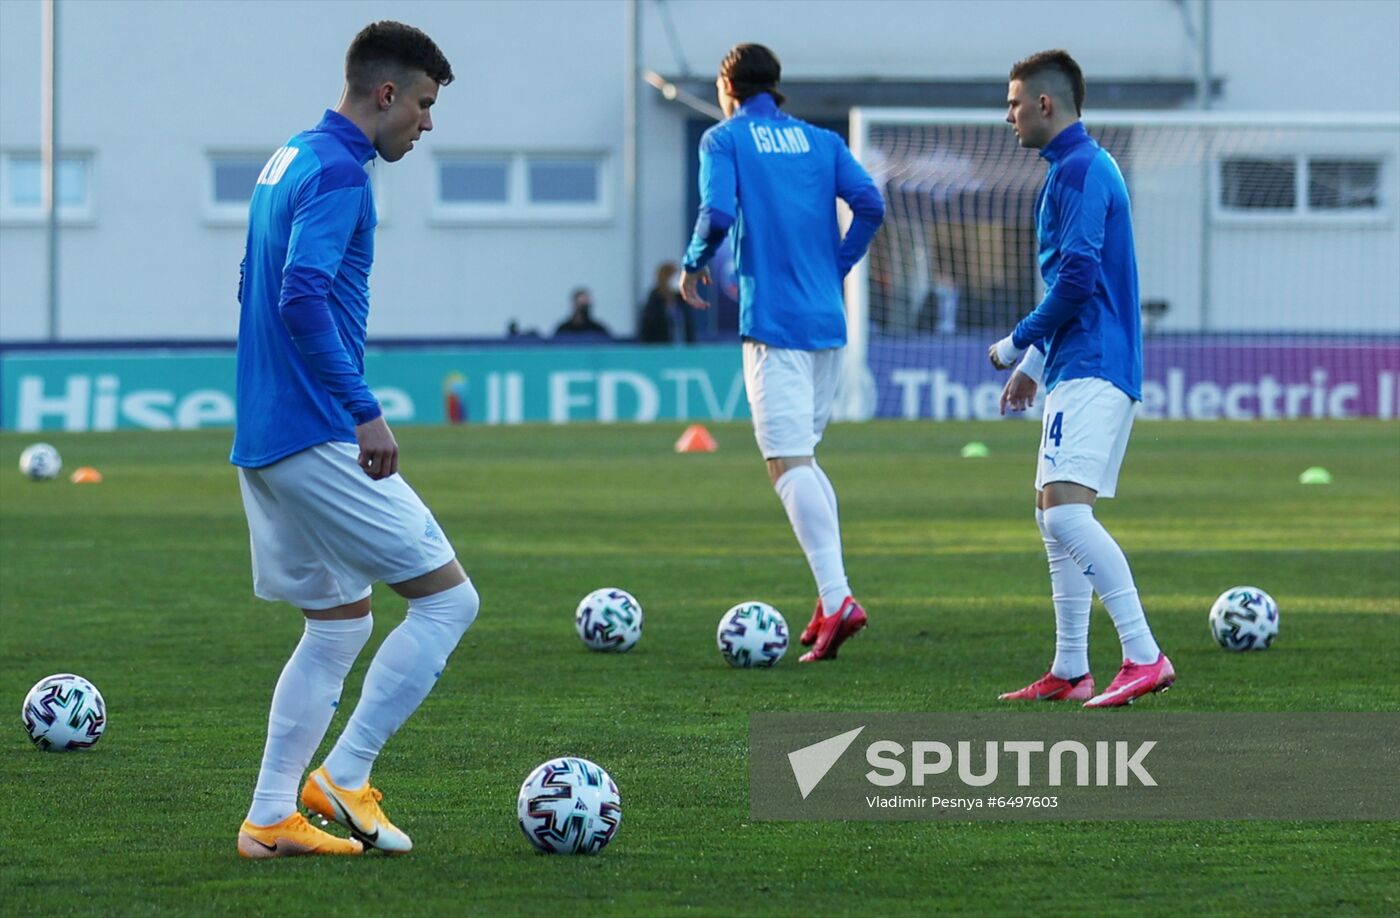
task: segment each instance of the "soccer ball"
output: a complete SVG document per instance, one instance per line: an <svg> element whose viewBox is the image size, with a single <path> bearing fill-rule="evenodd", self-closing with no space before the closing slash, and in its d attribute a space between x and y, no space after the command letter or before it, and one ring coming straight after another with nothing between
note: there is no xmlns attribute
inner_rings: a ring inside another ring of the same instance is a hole
<svg viewBox="0 0 1400 918"><path fill-rule="evenodd" d="M1279 612L1275 602L1265 591L1249 586L1238 586L1223 593L1214 603L1209 614L1210 629L1217 642L1224 648L1231 651L1264 650L1270 646L1279 633Z"/></svg>
<svg viewBox="0 0 1400 918"><path fill-rule="evenodd" d="M720 622L717 633L717 645L725 660L733 667L771 667L781 659L787 648L789 640L787 625L782 615L774 607L759 601L748 601L734 606L725 613Z"/></svg>
<svg viewBox="0 0 1400 918"><path fill-rule="evenodd" d="M561 757L545 762L532 771L521 786L517 804L518 822L527 840L542 853L597 854L610 842L621 821L620 797L616 785L607 772L593 762L578 757Z"/></svg>
<svg viewBox="0 0 1400 918"><path fill-rule="evenodd" d="M579 637L590 650L605 652L624 652L629 650L640 640L643 624L642 608L635 598L625 591L615 588L601 588L587 595L576 609L575 626Z"/></svg>
<svg viewBox="0 0 1400 918"><path fill-rule="evenodd" d="M62 467L61 455L52 445L45 443L34 443L22 451L19 461L20 471L27 477L33 480L49 480L57 477Z"/></svg>
<svg viewBox="0 0 1400 918"><path fill-rule="evenodd" d="M102 737L106 724L105 703L100 693L92 683L78 675L64 673L49 676L41 680L30 689L24 701L21 714L25 728L32 741L42 750L55 752L92 747Z"/></svg>

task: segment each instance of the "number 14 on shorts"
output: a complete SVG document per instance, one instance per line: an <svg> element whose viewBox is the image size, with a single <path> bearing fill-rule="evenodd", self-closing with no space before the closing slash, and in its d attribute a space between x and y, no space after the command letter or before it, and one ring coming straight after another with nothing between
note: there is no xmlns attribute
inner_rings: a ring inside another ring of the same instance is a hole
<svg viewBox="0 0 1400 918"><path fill-rule="evenodd" d="M1063 423L1064 411L1058 411L1053 414L1045 426L1043 445L1047 447L1052 445L1056 448L1060 446L1063 433Z"/></svg>

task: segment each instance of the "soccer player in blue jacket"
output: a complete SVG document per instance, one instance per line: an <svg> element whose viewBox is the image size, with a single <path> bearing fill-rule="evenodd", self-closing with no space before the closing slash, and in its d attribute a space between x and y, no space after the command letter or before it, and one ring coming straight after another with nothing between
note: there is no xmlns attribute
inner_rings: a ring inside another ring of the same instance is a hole
<svg viewBox="0 0 1400 918"><path fill-rule="evenodd" d="M292 603L304 611L305 629L273 692L265 749L250 811L238 834L237 850L245 857L362 853L366 845L397 854L411 849L410 837L386 818L368 776L380 749L429 693L455 646L478 612L478 595L429 509L398 473L397 443L364 379L363 362L376 211L365 167L373 158L395 163L433 126L429 109L454 74L438 46L423 32L399 22L372 23L355 37L346 56L346 85L337 108L272 154L254 186L240 288L236 428L231 460L237 469L250 532L254 591L261 598ZM351 830L351 840L312 827L296 808L296 789L337 708L344 678L372 632L371 584L383 580L409 601L406 619L385 638L368 669L358 705L322 767L312 773L302 789L302 804Z"/></svg>
<svg viewBox="0 0 1400 918"><path fill-rule="evenodd" d="M1001 393L1002 412L1029 407L1041 379L1047 392L1038 452L1036 518L1048 556L1056 621L1056 652L1049 672L1027 687L999 696L1005 700L1074 700L1092 708L1120 706L1173 685L1175 673L1148 626L1129 565L1120 547L1093 515L1095 499L1113 497L1141 392L1142 354L1137 273L1130 204L1125 181L1114 159L1088 135L1079 119L1086 87L1079 65L1064 50L1051 50L1021 60L1010 71L1007 119L1022 146L1038 150L1050 166L1036 205L1036 227L1045 298L1009 335L989 348L993 366L1006 370L1025 355ZM1091 599L1096 591L1117 628L1125 659L1108 688L1096 696L1087 654Z"/></svg>
<svg viewBox="0 0 1400 918"><path fill-rule="evenodd" d="M697 285L709 281L707 265L730 231L734 231L745 383L757 441L772 481L811 568L820 598L800 641L813 648L799 659L804 662L835 659L839 646L866 625L867 615L851 594L844 566L835 491L813 455L832 410L847 335L841 280L864 255L884 216L884 202L878 189L839 136L781 112L780 61L766 46L740 43L723 59L716 85L725 120L706 132L700 143L700 212L683 262L682 295L698 309L709 308ZM836 199L848 203L854 218L843 240L837 221Z"/></svg>

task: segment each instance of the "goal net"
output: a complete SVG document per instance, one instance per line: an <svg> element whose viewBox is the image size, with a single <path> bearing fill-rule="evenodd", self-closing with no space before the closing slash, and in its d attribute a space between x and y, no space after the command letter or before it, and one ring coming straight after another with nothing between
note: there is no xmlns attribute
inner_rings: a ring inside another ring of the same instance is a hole
<svg viewBox="0 0 1400 918"><path fill-rule="evenodd" d="M1127 182L1133 211L1144 337L1143 418L1397 417L1400 395L1400 120L1381 116L1253 117L1218 114L1107 113L1085 118L1089 133L1117 160ZM991 369L985 351L1038 303L1044 292L1038 268L1033 209L1047 167L1036 151L1021 148L999 114L948 110L853 110L851 146L887 197L887 218L865 261L850 275L847 291L851 344L842 402L845 416L955 419L996 417L1003 375Z"/></svg>

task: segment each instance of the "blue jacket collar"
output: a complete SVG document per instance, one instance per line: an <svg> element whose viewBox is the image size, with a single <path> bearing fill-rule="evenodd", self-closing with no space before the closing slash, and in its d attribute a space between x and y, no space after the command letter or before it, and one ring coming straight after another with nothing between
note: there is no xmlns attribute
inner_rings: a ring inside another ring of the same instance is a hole
<svg viewBox="0 0 1400 918"><path fill-rule="evenodd" d="M764 117L774 117L780 113L780 109L771 94L764 92L750 97L741 103L735 116Z"/></svg>
<svg viewBox="0 0 1400 918"><path fill-rule="evenodd" d="M343 144L362 166L376 157L376 151L371 141L355 123L337 112L327 109L314 130L327 133L333 136Z"/></svg>
<svg viewBox="0 0 1400 918"><path fill-rule="evenodd" d="M1066 128L1041 150L1040 156L1052 162L1062 159L1066 155L1075 147L1083 143L1092 141L1081 121L1077 121Z"/></svg>

